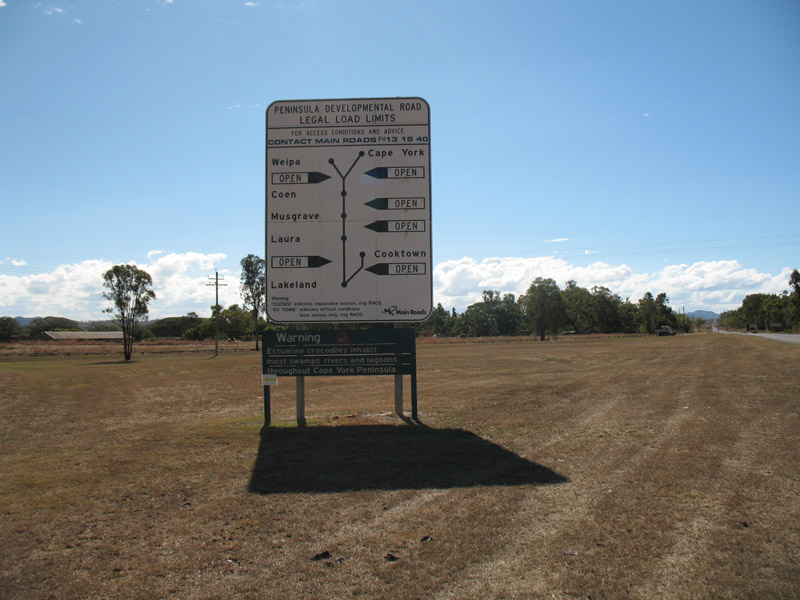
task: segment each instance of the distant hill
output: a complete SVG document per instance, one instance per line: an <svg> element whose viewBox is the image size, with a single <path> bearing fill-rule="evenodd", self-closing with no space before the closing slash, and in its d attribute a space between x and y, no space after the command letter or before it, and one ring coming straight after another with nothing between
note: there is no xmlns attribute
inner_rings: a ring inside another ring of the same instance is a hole
<svg viewBox="0 0 800 600"><path fill-rule="evenodd" d="M46 317L48 318L69 321L69 325L73 325L86 331L114 331L119 330L119 328L114 320L80 321L75 321L64 319L60 317ZM34 319L40 319L43 317L26 317L18 316L14 318L19 325L24 327L29 326Z"/></svg>
<svg viewBox="0 0 800 600"><path fill-rule="evenodd" d="M700 318L709 321L718 321L720 315L712 311L704 310L698 310L686 313L686 315L692 319Z"/></svg>
<svg viewBox="0 0 800 600"><path fill-rule="evenodd" d="M13 318L18 322L18 324L24 327L29 325L35 318L40 318L38 317L32 317L32 318L18 316Z"/></svg>
<svg viewBox="0 0 800 600"><path fill-rule="evenodd" d="M31 318L23 317L13 317L22 327L30 327L33 325L39 331L52 330L56 331L59 330L63 331L78 330L83 329L78 322L67 318L52 316L36 317Z"/></svg>
<svg viewBox="0 0 800 600"><path fill-rule="evenodd" d="M90 332L98 332L121 331L121 328L115 320L101 320L99 321L93 321L79 322L79 326L84 330Z"/></svg>

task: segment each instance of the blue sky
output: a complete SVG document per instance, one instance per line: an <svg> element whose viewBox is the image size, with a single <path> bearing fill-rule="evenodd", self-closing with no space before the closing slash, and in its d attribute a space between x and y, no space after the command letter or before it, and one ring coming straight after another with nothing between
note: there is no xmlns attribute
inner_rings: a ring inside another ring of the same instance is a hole
<svg viewBox="0 0 800 600"><path fill-rule="evenodd" d="M461 310L488 289L521 294L536 276L606 287L630 299L665 291L675 308L723 310L739 306L746 293L786 290L790 270L800 267L800 5L795 1L654 2L544 1L348 1L72 0L45 2L0 0L0 193L4 227L0 242L0 314L102 319L101 274L113 264L134 262L152 274L158 299L152 306L153 317L210 312L214 291L205 285L216 267L225 278L222 304L238 303L239 260L249 253L264 254L264 111L273 100L422 96L431 107L432 208L434 302Z"/></svg>

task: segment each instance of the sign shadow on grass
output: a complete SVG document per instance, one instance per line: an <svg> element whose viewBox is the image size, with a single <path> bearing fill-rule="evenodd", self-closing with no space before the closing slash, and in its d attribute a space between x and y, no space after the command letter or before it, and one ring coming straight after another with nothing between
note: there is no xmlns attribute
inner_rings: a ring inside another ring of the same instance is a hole
<svg viewBox="0 0 800 600"><path fill-rule="evenodd" d="M423 426L368 425L364 426L337 426L290 429L272 428L262 435L248 490L256 494L338 492L373 489L383 490L521 485L541 485L563 483L569 480L548 468L523 458L470 432L459 429L434 429Z"/></svg>

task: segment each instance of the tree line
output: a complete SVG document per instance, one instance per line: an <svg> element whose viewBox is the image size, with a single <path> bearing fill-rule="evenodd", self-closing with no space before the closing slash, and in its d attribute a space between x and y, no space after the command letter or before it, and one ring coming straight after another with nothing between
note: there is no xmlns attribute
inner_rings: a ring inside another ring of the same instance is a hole
<svg viewBox="0 0 800 600"><path fill-rule="evenodd" d="M590 290L579 286L571 279L562 291L553 279L538 278L530 284L526 293L517 298L512 294L487 289L483 292L481 301L469 306L460 314L454 309L447 310L439 303L427 320L413 325L417 330L443 336L459 336L470 337L536 334L542 341L548 335L557 335L565 331L576 333L639 333L652 334L665 325L677 331L691 332L693 325L691 319L671 309L666 293L652 294L648 292L634 304L602 286L595 286ZM241 290L245 308L252 315L253 333L272 326L262 321L266 288L264 260L252 254L242 259Z"/></svg>
<svg viewBox="0 0 800 600"><path fill-rule="evenodd" d="M603 285L586 289L570 279L562 290L552 278L536 278L521 297L495 290L483 290L481 301L471 304L461 313L438 304L429 318L413 325L418 330L442 336L469 337L535 335L543 340L548 336L570 333L633 333L652 334L663 327L685 332L691 331L694 324L691 319L671 308L666 293L647 293L635 302L622 298ZM0 317L0 341L7 341L16 335L34 340L44 331L124 331L125 355L129 359L132 340L169 337L202 340L216 337L244 340L255 338L258 350L257 332L284 326L270 324L264 319L266 290L265 261L252 253L241 260L240 292L243 299L242 305L211 306L211 318L202 318L192 311L186 315L148 321L148 304L155 298L149 273L130 265L117 265L104 274L104 296L112 305L105 311L112 315L112 321L90 323L86 326L62 317L35 318L27 327L20 326L12 317ZM722 313L719 324L730 328L791 329L800 325L800 272L795 268L789 280L791 290L778 294L753 294L746 296L740 308ZM368 327L372 324L347 324L349 328Z"/></svg>
<svg viewBox="0 0 800 600"><path fill-rule="evenodd" d="M800 327L800 272L794 268L788 281L790 290L785 290L780 294L751 294L746 296L739 308L721 313L719 325L730 329L788 331Z"/></svg>
<svg viewBox="0 0 800 600"><path fill-rule="evenodd" d="M429 319L419 327L440 336L461 336L466 337L534 335L543 340L548 336L570 333L578 334L599 333L639 333L652 334L665 325L677 331L691 332L693 324L690 318L673 310L665 292L653 296L649 291L635 303L622 298L604 286L595 286L589 289L580 286L571 279L562 290L552 278L537 278L530 285L526 293L517 298L513 294L490 290L483 291L481 301L469 306L460 315L453 309L448 311L439 303Z"/></svg>
<svg viewBox="0 0 800 600"><path fill-rule="evenodd" d="M148 321L149 303L156 298L152 289L152 278L147 272L133 265L116 265L103 274L104 297L111 304L104 312L111 314L111 320L83 324L67 318L50 316L34 318L27 326L20 325L13 317L0 317L0 342L6 342L16 337L24 339L38 339L44 331L122 331L125 359L130 360L133 342L151 338L182 338L194 340L213 338L218 334L224 339L253 339L255 331L263 331L267 324L263 317L266 288L264 281L264 260L252 254L241 260L242 271L240 289L244 302L241 308L237 303L225 308L218 305L211 306L211 318L202 318L193 311L184 316L166 318Z"/></svg>
<svg viewBox="0 0 800 600"><path fill-rule="evenodd" d="M211 306L212 314L210 318L201 318L194 311L179 317L169 317L148 322L149 303L157 298L152 288L152 278L147 272L133 265L116 265L103 274L103 298L109 301L110 305L104 312L111 314L111 320L83 325L76 321L60 317L35 318L26 326L22 326L12 317L0 317L0 342L7 342L16 337L31 339L36 339L45 331L121 331L123 335L123 348L125 359L130 361L134 341L150 338L184 338L194 340L202 340L219 336L228 339L252 339L256 331L261 332L268 326L263 317L266 289L264 260L251 254L241 260L242 271L240 285L240 291L244 301L242 308L237 303L225 308L219 305ZM255 336L257 350L259 337Z"/></svg>

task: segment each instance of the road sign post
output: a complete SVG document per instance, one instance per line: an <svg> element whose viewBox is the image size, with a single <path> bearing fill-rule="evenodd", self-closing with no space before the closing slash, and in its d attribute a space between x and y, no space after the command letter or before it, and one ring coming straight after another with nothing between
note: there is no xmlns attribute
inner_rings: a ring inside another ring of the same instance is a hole
<svg viewBox="0 0 800 600"><path fill-rule="evenodd" d="M374 99L277 101L268 106L266 117L266 313L270 322L295 323L302 329L306 323L395 323L424 321L432 312L430 112L427 102L420 98L378 98ZM412 418L418 419L415 353L411 365L401 361L391 368L360 368L357 361L381 359L357 356L352 364L321 364L313 374L296 365L288 371L297 378L298 424L305 424L303 377L310 375L395 374L395 412L402 417L402 374L411 374ZM264 374L288 373L268 356L276 342L270 346L264 337ZM268 410L269 393L265 388L265 414Z"/></svg>

